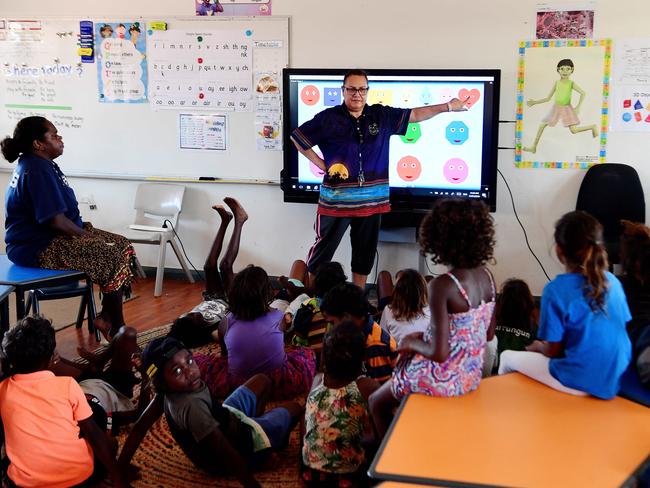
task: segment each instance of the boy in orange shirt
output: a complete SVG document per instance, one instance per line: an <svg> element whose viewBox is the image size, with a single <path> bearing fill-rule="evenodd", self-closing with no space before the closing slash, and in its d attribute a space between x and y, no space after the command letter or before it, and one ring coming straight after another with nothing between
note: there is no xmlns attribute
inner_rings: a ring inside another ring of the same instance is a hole
<svg viewBox="0 0 650 488"><path fill-rule="evenodd" d="M2 342L4 365L9 368L10 377L0 383L0 417L4 425L6 453L10 463L7 470L10 486L54 488L76 485L89 480L101 477L94 464L94 455L108 471L116 487L128 486L116 463L114 446L91 418L92 412L80 387L72 377L56 377L47 367L58 362L54 329L49 321L40 317L26 317L6 333Z"/></svg>

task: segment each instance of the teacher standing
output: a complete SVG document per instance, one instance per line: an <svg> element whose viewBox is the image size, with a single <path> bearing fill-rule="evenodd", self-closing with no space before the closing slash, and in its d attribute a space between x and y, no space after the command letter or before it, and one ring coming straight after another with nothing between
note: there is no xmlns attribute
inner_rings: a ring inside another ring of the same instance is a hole
<svg viewBox="0 0 650 488"><path fill-rule="evenodd" d="M426 120L444 112L466 110L465 102L455 98L447 103L410 109L395 108L378 104L369 106L365 103L369 88L367 72L356 69L350 71L344 76L342 89L344 97L344 104L324 110L292 132L291 139L300 153L326 173L321 186L315 227L316 239L309 252L307 267L311 278L321 264L331 260L345 232L349 225L352 250L351 268L354 283L363 289L372 268L378 241L381 214L390 211L388 170L389 158L389 140L391 135L405 135L408 124ZM311 148L316 145L322 150L323 159Z"/></svg>
<svg viewBox="0 0 650 488"><path fill-rule="evenodd" d="M125 291L129 291L132 277L131 265L135 255L132 245L125 237L93 228L90 223L82 221L75 195L64 174L54 160L62 155L64 146L62 138L53 124L43 117L34 116L21 119L16 126L12 137L7 137L0 142L0 149L5 159L10 162L19 161L6 191L5 228L5 237L8 258L18 265L62 270L71 269L82 271L95 283L99 285L102 292L102 310L95 320L94 325L107 338L113 336L124 323L122 311L122 299Z"/></svg>

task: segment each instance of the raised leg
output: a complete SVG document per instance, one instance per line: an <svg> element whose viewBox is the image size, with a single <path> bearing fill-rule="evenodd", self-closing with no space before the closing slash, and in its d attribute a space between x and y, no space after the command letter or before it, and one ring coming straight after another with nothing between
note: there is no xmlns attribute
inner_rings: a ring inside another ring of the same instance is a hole
<svg viewBox="0 0 650 488"><path fill-rule="evenodd" d="M221 222L216 235L204 264L204 268L206 283L206 293L211 294L225 294L225 289L219 272L218 263L218 259L221 253L226 230L229 223L232 219L232 214L225 210L222 205L215 205L211 207L221 216Z"/></svg>
<svg viewBox="0 0 650 488"><path fill-rule="evenodd" d="M233 264L238 254L240 243L242 229L244 224L248 218L248 214L237 200L230 197L225 197L224 202L231 210L234 217L234 228L224 256L219 266L220 273L226 291L230 289L234 277L233 268Z"/></svg>

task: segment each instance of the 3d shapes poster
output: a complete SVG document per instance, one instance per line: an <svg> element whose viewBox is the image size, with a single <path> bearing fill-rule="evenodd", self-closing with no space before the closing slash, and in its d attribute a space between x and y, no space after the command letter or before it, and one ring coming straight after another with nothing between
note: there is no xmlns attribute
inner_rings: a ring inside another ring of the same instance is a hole
<svg viewBox="0 0 650 488"><path fill-rule="evenodd" d="M611 40L557 40L553 41L530 41L520 43L518 68L515 163L517 167L552 168L577 168L586 169L591 165L605 161L606 151L611 60Z"/></svg>
<svg viewBox="0 0 650 488"><path fill-rule="evenodd" d="M145 23L135 22L131 23L125 22L123 23L95 23L95 45L97 49L97 58L99 98L100 102L111 103L143 103L147 101L147 78L145 36Z"/></svg>
<svg viewBox="0 0 650 488"><path fill-rule="evenodd" d="M611 130L631 132L650 132L650 38L644 39L623 39L616 42L613 74L612 79L612 100L610 105L611 111Z"/></svg>

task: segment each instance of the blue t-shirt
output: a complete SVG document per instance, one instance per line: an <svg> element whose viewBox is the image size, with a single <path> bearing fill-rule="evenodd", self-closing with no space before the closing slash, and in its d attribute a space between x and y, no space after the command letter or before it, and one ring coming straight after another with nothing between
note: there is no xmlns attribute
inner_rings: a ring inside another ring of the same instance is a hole
<svg viewBox="0 0 650 488"><path fill-rule="evenodd" d="M551 375L565 386L582 391L603 399L613 398L618 393L620 378L628 366L631 359L631 346L625 327L627 322L631 317L622 285L614 275L607 272L608 289L605 298L604 310L595 311L591 309L584 295L585 276L575 273L561 274L545 286L542 297L540 322L538 337L542 340L562 343L564 347L564 357L551 359L549 368Z"/></svg>
<svg viewBox="0 0 650 488"><path fill-rule="evenodd" d="M6 193L5 206L5 237L8 257L14 263L25 266L38 266L40 253L48 246L57 234L48 224L48 221L58 214L62 213L79 227L83 226L74 192L56 163L30 154L22 154L13 174Z"/></svg>

